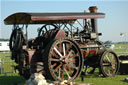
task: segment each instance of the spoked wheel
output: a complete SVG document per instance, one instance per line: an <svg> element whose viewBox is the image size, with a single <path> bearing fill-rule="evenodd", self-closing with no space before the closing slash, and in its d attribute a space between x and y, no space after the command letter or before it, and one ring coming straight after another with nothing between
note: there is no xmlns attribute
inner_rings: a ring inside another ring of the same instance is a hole
<svg viewBox="0 0 128 85"><path fill-rule="evenodd" d="M10 38L9 45L11 51L14 50L18 50L21 46L21 30L19 29L14 29L12 33Z"/></svg>
<svg viewBox="0 0 128 85"><path fill-rule="evenodd" d="M82 61L83 59L79 48L77 44L73 41L69 39L56 39L58 40L54 40L51 44L50 43L47 49L44 54L46 55L44 56L46 59L44 62L44 68L46 73L46 77L47 77L51 80L57 80L61 81L66 80L71 81L77 78L79 75L81 71L83 65L83 61Z"/></svg>
<svg viewBox="0 0 128 85"><path fill-rule="evenodd" d="M59 28L55 25L51 24L48 25L48 24L44 25L39 29L38 35L40 38L40 36L44 36L47 32L47 35L50 35L50 30L55 30Z"/></svg>
<svg viewBox="0 0 128 85"><path fill-rule="evenodd" d="M119 61L119 60L116 54L112 51L105 51L101 58L100 63L101 73L102 71L103 76L108 77L110 77L115 76L119 69L119 64L120 66Z"/></svg>

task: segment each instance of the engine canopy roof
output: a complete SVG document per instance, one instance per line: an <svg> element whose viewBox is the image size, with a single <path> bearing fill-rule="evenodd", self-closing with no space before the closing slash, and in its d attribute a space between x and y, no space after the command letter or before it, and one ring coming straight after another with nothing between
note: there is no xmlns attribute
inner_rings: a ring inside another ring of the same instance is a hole
<svg viewBox="0 0 128 85"><path fill-rule="evenodd" d="M103 13L89 13L85 12L87 13L78 12L64 13L28 13L18 12L20 13L15 13L7 17L4 21L4 23L8 25L11 24L43 24L58 23L67 23L72 22L78 19L89 19L104 18L105 16L105 14Z"/></svg>

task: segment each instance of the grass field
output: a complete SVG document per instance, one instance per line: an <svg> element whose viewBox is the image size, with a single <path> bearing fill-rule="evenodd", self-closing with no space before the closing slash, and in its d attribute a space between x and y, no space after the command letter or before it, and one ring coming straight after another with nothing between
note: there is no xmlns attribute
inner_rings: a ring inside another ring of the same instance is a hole
<svg viewBox="0 0 128 85"><path fill-rule="evenodd" d="M128 82L125 82L124 80L127 76L128 78L128 75L117 75L114 77L99 77L98 72L94 72L96 73L92 75L89 75L85 76L85 80L86 81L82 82L80 77L74 82L79 83L92 83L94 85L128 85ZM6 75L7 74L0 74L0 85L17 85L17 83L20 83L20 85L26 85L24 84L25 80L24 78L18 75L18 72L15 73L11 73ZM116 48L123 48L121 47L125 48L124 47L128 48L128 44L116 44L116 46L115 44ZM0 59L3 59L5 55L6 56L9 56L12 54L8 53L0 53ZM127 50L121 49L123 50L119 49L114 49L114 51L120 53L118 52L123 52ZM8 65L4 65L5 70L7 70L8 72L9 68L10 67L11 67L10 63L8 67ZM11 60L9 59L11 58L7 57L7 60ZM13 65L16 65L14 62Z"/></svg>
<svg viewBox="0 0 128 85"><path fill-rule="evenodd" d="M115 48L113 50L119 55L128 55L128 44L115 44Z"/></svg>
<svg viewBox="0 0 128 85"><path fill-rule="evenodd" d="M85 81L83 82L81 80L81 78L79 78L74 82L79 83L91 83L94 85L128 85L128 82L125 82L124 80L127 76L128 78L128 75L117 75L114 77L109 78L108 76L108 78L98 77L98 75L94 75L96 74L93 75L85 76ZM25 81L23 77L16 75L17 76L12 75L14 76L0 76L0 85L16 85L20 83L20 85L25 85L24 81L25 83Z"/></svg>
<svg viewBox="0 0 128 85"><path fill-rule="evenodd" d="M85 81L83 82L88 83L92 83L94 85L128 85L128 82L125 82L124 80L127 76L128 78L128 75L117 75L114 77L100 77L96 74L98 73L96 73L92 75L85 76ZM82 83L81 79L80 78L75 81L78 83Z"/></svg>

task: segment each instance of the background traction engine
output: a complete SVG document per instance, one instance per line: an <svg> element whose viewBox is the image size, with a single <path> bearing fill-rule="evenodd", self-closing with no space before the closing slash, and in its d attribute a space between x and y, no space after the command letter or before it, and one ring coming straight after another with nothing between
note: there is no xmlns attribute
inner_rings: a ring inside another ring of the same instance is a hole
<svg viewBox="0 0 128 85"><path fill-rule="evenodd" d="M81 73L84 69L87 71L88 67L93 67L93 69L90 73L94 72L95 68L99 68L99 73L104 75L103 76L109 77L113 76L118 72L119 66L119 61L117 55L112 51L105 48L103 43L99 40L98 36L102 34L98 32L96 18L102 18L104 17L104 13L97 13L97 8L95 7L89 7L90 13L16 13L10 16L5 19L5 24L13 24L14 28L11 35L10 40L10 48L12 55L12 59L18 64L15 68L19 70L19 74L23 76L27 79L32 74L36 72L41 73L49 80L57 80L61 81L65 80L72 81L76 79ZM27 30L28 24L43 24L43 25L38 31L38 35L35 39L30 40L27 39L28 35L28 31ZM26 27L25 33L23 32L25 27ZM20 25L24 25L21 28ZM86 21L89 20L91 21Z"/></svg>

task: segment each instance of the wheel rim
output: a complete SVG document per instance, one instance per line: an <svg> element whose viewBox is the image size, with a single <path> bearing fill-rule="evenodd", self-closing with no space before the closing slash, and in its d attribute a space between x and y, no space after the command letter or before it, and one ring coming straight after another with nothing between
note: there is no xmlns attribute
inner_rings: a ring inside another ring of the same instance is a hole
<svg viewBox="0 0 128 85"><path fill-rule="evenodd" d="M59 81L66 80L71 81L75 79L80 73L82 66L82 59L81 54L77 46L75 46L77 45L68 40L61 40L57 42L51 47L53 48L50 52L49 58L48 60L49 64L49 68L51 73L55 80L61 80Z"/></svg>
<svg viewBox="0 0 128 85"><path fill-rule="evenodd" d="M109 77L113 76L117 73L119 66L119 62L117 57L115 53L111 52L106 52L102 59L101 64L101 69L104 76L109 76Z"/></svg>
<svg viewBox="0 0 128 85"><path fill-rule="evenodd" d="M18 35L17 30L13 30L13 31L10 38L9 45L11 51L14 49L15 45L16 42L17 44L17 33Z"/></svg>

